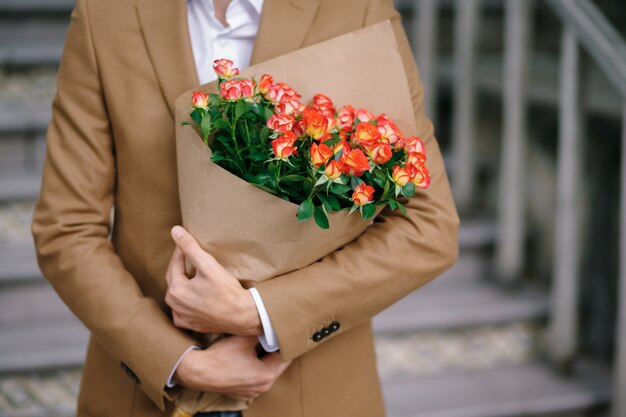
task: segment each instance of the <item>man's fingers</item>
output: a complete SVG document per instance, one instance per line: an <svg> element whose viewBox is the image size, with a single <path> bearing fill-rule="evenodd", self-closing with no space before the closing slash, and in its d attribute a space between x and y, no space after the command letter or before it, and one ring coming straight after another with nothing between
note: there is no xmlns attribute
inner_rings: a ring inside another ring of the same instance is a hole
<svg viewBox="0 0 626 417"><path fill-rule="evenodd" d="M281 358L279 353L273 352L262 357L261 360L269 367L273 368L277 370L277 375L281 374L288 368L292 361L283 362Z"/></svg>
<svg viewBox="0 0 626 417"><path fill-rule="evenodd" d="M177 246L196 268L202 265L206 265L208 261L215 260L212 256L203 250L192 235L187 232L182 226L174 226L171 231L171 235Z"/></svg>
<svg viewBox="0 0 626 417"><path fill-rule="evenodd" d="M180 279L187 279L187 276L185 274L185 259L183 253L177 246L173 253L168 269L166 276L168 287L171 287L173 283Z"/></svg>

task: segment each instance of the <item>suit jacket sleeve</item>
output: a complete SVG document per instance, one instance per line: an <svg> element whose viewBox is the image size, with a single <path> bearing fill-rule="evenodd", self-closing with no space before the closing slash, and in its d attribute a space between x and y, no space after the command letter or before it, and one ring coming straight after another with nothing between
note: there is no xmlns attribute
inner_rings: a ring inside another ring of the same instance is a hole
<svg viewBox="0 0 626 417"><path fill-rule="evenodd" d="M427 165L431 174L430 189L418 191L416 195L408 200L406 216L397 211L383 210L374 223L359 237L339 250L306 267L257 284L257 288L269 313L279 342L281 355L284 360L289 360L306 352L327 340L364 322L412 291L425 284L451 266L456 259L458 251L457 235L459 220L451 194L443 161L431 123L423 109L423 87L400 18L391 0L371 0L365 19L364 26L391 19L402 56L411 91L418 135L425 142L427 150ZM330 336L316 342L311 336L334 321L340 322L340 328Z"/></svg>
<svg viewBox="0 0 626 417"><path fill-rule="evenodd" d="M58 75L57 90L52 107L52 119L47 132L47 151L41 192L35 210L32 228L40 268L61 298L107 350L160 408L164 409L164 388L170 372L183 352L195 342L188 335L177 329L155 300L144 295L133 277L125 268L108 236L110 231L110 215L115 199L116 178L114 144L102 88L100 83L97 56L91 38L87 0L79 0L72 14Z"/></svg>

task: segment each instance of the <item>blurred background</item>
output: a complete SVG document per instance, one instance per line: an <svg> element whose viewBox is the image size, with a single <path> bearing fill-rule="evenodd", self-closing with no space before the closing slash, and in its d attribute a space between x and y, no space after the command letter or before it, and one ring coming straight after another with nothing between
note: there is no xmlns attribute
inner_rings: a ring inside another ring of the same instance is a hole
<svg viewBox="0 0 626 417"><path fill-rule="evenodd" d="M425 85L427 111L434 120L462 219L459 261L449 272L381 314L375 321L376 344L389 417L626 416L626 149L626 3L622 0L397 0ZM57 417L73 415L88 331L65 308L37 269L29 228L45 150L45 138L56 74L73 0L0 0L0 417Z"/></svg>

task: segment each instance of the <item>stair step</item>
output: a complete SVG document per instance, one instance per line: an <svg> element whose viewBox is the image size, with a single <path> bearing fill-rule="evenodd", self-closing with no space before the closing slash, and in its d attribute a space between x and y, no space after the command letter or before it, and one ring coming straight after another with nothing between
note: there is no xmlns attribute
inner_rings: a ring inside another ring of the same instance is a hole
<svg viewBox="0 0 626 417"><path fill-rule="evenodd" d="M41 181L41 174L27 171L23 172L3 173L0 177L0 203L19 200L28 200L35 199L39 192Z"/></svg>
<svg viewBox="0 0 626 417"><path fill-rule="evenodd" d="M15 13L34 12L38 13L55 12L70 12L74 6L76 0L0 0L0 12L9 13Z"/></svg>
<svg viewBox="0 0 626 417"><path fill-rule="evenodd" d="M59 62L62 52L69 20L69 13L62 18L36 18L29 19L0 16L0 65L55 65Z"/></svg>
<svg viewBox="0 0 626 417"><path fill-rule="evenodd" d="M374 331L379 334L438 329L445 329L539 319L547 314L549 303L547 294L543 291L531 288L510 292L488 283L459 283L452 281L448 282L445 277L441 277L405 297L375 317L373 323Z"/></svg>
<svg viewBox="0 0 626 417"><path fill-rule="evenodd" d="M383 381L388 417L503 417L542 416L583 411L608 402L610 398L610 379L607 371L591 367L583 367L572 377L562 377L556 374L546 365L537 363L507 368L497 368L485 371L396 380Z"/></svg>
<svg viewBox="0 0 626 417"><path fill-rule="evenodd" d="M0 251L0 285L6 285L18 283L25 283L31 281L43 281L41 274L36 261L35 251L33 246L20 246L18 247L2 247Z"/></svg>
<svg viewBox="0 0 626 417"><path fill-rule="evenodd" d="M46 130L51 118L51 103L32 103L25 101L20 101L12 100L7 102L0 102L0 134L17 133L42 132ZM0 63L2 63L2 49L0 46Z"/></svg>
<svg viewBox="0 0 626 417"><path fill-rule="evenodd" d="M37 370L70 366L79 366L83 363L88 336L88 332L63 303L46 281L36 284L13 287L4 287L0 293L0 372L11 372Z"/></svg>

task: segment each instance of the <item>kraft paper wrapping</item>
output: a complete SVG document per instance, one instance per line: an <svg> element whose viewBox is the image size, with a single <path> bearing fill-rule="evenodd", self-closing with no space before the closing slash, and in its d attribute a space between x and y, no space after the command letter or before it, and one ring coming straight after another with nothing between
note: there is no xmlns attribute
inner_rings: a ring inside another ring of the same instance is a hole
<svg viewBox="0 0 626 417"><path fill-rule="evenodd" d="M205 250L209 252L247 288L259 282L302 268L320 259L358 237L372 223L362 219L359 212L349 215L347 210L329 213L330 229L320 229L312 219L299 224L296 215L298 206L257 188L232 174L210 161L211 151L203 142L193 126L181 124L189 119L192 91L216 92L216 81L187 91L176 100L176 141L179 188L183 225L198 241ZM384 113L391 117L406 136L416 134L414 113L407 80L391 23L386 21L293 52L242 70L240 76L260 78L263 73L271 74L276 82L286 82L302 95L302 103L308 103L317 92L328 95L338 107L349 103L356 108L365 108L376 114ZM200 393L180 387L176 393L179 410L191 415L199 411L244 410L250 404L215 393ZM383 208L378 207L377 215Z"/></svg>

